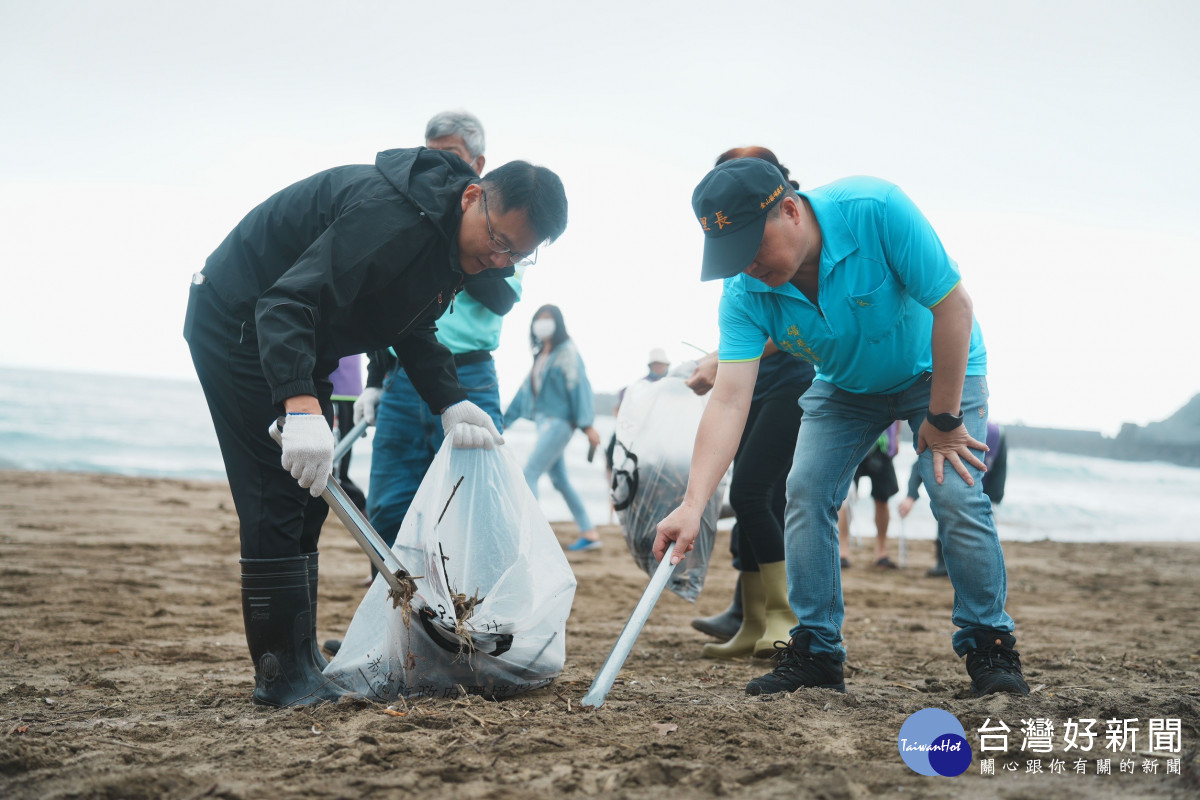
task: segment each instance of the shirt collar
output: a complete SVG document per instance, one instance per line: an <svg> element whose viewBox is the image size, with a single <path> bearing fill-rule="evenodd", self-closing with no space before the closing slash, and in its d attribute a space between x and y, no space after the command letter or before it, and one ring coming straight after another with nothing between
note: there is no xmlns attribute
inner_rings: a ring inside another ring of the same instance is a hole
<svg viewBox="0 0 1200 800"><path fill-rule="evenodd" d="M770 293L783 294L798 297L802 297L802 293L794 286L790 283L785 283L778 287L772 288L763 282L744 273L741 273L732 280L740 280L745 291L749 292Z"/></svg>
<svg viewBox="0 0 1200 800"><path fill-rule="evenodd" d="M834 265L848 257L858 249L857 241L850 227L840 209L835 203L817 190L812 193L799 193L809 201L821 230L822 239L821 270L822 275L828 272Z"/></svg>

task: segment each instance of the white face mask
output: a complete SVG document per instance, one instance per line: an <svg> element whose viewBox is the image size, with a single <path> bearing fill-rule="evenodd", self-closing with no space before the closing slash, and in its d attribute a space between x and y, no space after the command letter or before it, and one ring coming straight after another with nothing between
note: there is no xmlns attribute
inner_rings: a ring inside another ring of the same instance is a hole
<svg viewBox="0 0 1200 800"><path fill-rule="evenodd" d="M554 334L556 330L556 325L554 319L544 318L540 318L533 321L532 326L532 332L539 340L544 341L549 340Z"/></svg>

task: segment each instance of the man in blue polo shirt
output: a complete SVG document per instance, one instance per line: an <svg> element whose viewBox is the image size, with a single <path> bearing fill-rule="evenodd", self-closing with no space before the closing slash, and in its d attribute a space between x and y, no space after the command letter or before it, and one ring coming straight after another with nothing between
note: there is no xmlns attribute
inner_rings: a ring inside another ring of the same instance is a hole
<svg viewBox="0 0 1200 800"><path fill-rule="evenodd" d="M843 606L836 518L857 466L892 420L907 420L936 515L946 523L945 558L955 592L953 648L963 657L976 695L1000 692L1028 695L1006 605L1006 577L1003 556L981 480L987 415L986 350L955 262L949 258L928 221L898 187L875 178L850 178L801 194L792 189L773 165L755 158L729 161L711 171L694 190L693 207L706 238L701 280L725 279L719 317L721 336L716 381L696 439L688 488L683 504L659 524L655 550L661 559L669 542L676 542L674 561L692 548L703 508L736 452L765 341L815 365L817 378L799 402L805 412L788 481L785 529L789 601L798 620L788 643L779 642L775 670L747 684L748 695L820 688L844 691Z"/></svg>

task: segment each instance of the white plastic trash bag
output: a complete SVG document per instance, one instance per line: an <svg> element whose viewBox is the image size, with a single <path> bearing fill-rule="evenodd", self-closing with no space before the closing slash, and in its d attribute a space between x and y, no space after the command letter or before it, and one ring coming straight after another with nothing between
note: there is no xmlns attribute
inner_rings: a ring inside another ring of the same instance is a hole
<svg viewBox="0 0 1200 800"><path fill-rule="evenodd" d="M681 504L686 491L694 441L708 396L697 396L685 383L687 375L674 372L655 382L639 381L627 389L618 412L611 498L620 520L628 547L638 565L649 575L653 575L658 565L652 552L658 524ZM694 602L700 594L713 547L724 487L723 480L702 514L700 531L692 550L675 570L667 586L680 597Z"/></svg>
<svg viewBox="0 0 1200 800"><path fill-rule="evenodd" d="M380 702L400 697L454 697L463 692L497 699L550 684L561 672L565 658L565 627L577 584L561 548L518 467L504 446L490 450L453 448L448 436L420 485L400 530L392 552L411 574L411 597L393 599L387 582L379 575L359 606L337 654L323 673L339 685Z"/></svg>

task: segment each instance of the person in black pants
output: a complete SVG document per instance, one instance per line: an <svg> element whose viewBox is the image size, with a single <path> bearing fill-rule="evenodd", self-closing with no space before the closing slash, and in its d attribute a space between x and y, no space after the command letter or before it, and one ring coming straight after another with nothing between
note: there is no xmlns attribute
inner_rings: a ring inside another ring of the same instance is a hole
<svg viewBox="0 0 1200 800"><path fill-rule="evenodd" d="M803 416L797 400L813 381L812 366L781 353L769 344L763 357L747 422L733 467L730 502L736 516L730 546L734 568L740 573L731 607L717 616L692 620L692 627L727 643L704 645L704 657L731 658L748 655L772 655L776 638L786 641L795 619L786 603L783 528L786 477L793 458L795 438ZM687 384L701 395L710 387L716 364L715 353L702 359Z"/></svg>
<svg viewBox="0 0 1200 800"><path fill-rule="evenodd" d="M414 147L380 152L374 164L333 168L285 188L248 213L193 277L184 330L214 424L240 523L243 611L248 645L256 670L253 699L256 704L282 706L335 700L342 692L324 681L315 641L315 594L318 536L329 507L319 499L332 468L333 443L330 375L342 356L392 347L429 408L440 415L455 447L490 447L503 441L490 417L468 400L458 381L451 352L435 339L435 322L467 282L502 280L544 242L556 239L565 228L567 205L561 182L550 169L512 161L480 180L459 155ZM281 447L270 438L267 429L285 414Z"/></svg>
<svg viewBox="0 0 1200 800"><path fill-rule="evenodd" d="M802 414L798 399L811 385L816 371L809 363L780 352L769 340L761 359L753 397L733 467L730 501L737 518L730 543L739 577L734 603L722 615L692 621L693 627L721 639L737 619L737 627L725 643L704 645L703 656L712 658L767 657L775 653L775 641L787 641L797 621L788 603L783 530L786 476L791 465ZM700 395L710 390L715 379L717 356L715 352L702 359L686 384ZM772 151L760 146L728 150L716 160L718 165L737 158L753 157L769 161L789 176ZM788 181L798 190L798 182Z"/></svg>

